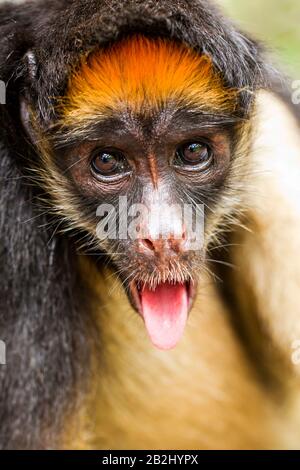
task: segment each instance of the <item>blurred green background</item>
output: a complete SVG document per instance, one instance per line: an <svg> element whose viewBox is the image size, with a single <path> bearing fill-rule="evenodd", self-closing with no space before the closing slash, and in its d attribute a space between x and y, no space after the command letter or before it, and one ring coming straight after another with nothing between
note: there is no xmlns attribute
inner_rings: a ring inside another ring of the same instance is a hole
<svg viewBox="0 0 300 470"><path fill-rule="evenodd" d="M276 61L282 66L283 70L296 78L300 79L300 0L214 0L219 3L228 14L245 30L251 33L253 36L263 40L274 52L274 56L280 60ZM15 0L15 3L22 3L22 0ZM5 0L0 0L1 3Z"/></svg>
<svg viewBox="0 0 300 470"><path fill-rule="evenodd" d="M280 64L287 73L296 78L300 78L300 0L218 0L218 2L229 15L245 30L249 32L255 37L264 41L272 50L276 59L275 63Z"/></svg>

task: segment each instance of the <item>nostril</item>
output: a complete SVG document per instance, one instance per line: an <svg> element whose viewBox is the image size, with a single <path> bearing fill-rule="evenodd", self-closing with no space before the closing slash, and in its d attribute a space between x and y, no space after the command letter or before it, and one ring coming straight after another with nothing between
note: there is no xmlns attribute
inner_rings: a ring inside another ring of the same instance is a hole
<svg viewBox="0 0 300 470"><path fill-rule="evenodd" d="M184 231L181 238L173 238L173 237L168 240L169 249L175 253L178 254L182 253L185 249L186 242L187 240L186 234Z"/></svg>
<svg viewBox="0 0 300 470"><path fill-rule="evenodd" d="M168 240L169 250L177 254L180 250L179 247L180 243L177 239L171 238Z"/></svg>
<svg viewBox="0 0 300 470"><path fill-rule="evenodd" d="M141 244L146 248L149 250L154 252L155 251L155 247L153 243L150 239L141 239Z"/></svg>

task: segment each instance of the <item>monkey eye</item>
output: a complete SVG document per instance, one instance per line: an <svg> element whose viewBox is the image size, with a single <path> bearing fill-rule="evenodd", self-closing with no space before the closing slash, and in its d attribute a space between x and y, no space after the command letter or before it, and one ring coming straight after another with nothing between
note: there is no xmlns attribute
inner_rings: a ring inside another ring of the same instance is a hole
<svg viewBox="0 0 300 470"><path fill-rule="evenodd" d="M121 152L117 151L103 150L98 149L93 152L91 162L91 170L95 177L99 177L105 179L116 179L124 176L130 173L130 168L128 163L125 157Z"/></svg>
<svg viewBox="0 0 300 470"><path fill-rule="evenodd" d="M173 164L178 167L185 167L188 169L193 170L204 171L212 164L213 160L213 154L211 149L209 145L205 143L197 142L190 142L180 146L177 148Z"/></svg>

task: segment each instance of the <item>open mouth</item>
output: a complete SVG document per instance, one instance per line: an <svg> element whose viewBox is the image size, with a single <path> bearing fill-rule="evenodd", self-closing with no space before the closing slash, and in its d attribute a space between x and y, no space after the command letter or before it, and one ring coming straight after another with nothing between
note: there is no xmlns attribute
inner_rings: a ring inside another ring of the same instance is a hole
<svg viewBox="0 0 300 470"><path fill-rule="evenodd" d="M138 283L132 282L129 287L129 295L131 302L134 307L140 314L144 320L148 334L153 344L160 349L167 350L175 347L181 338L183 334L191 307L192 307L196 292L196 284L189 281L182 283L173 283L167 282L159 284L153 289L146 285L140 287Z"/></svg>

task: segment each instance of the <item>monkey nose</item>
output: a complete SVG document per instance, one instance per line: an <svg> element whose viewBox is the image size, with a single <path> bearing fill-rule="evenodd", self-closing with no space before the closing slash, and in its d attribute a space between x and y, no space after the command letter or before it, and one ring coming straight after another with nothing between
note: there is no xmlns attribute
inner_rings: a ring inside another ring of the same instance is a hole
<svg viewBox="0 0 300 470"><path fill-rule="evenodd" d="M163 258L177 256L183 253L186 249L186 236L185 231L180 238L171 235L166 238L162 238L154 239L150 237L144 238L140 238L138 241L139 250L143 255L150 256L155 256L159 258Z"/></svg>

